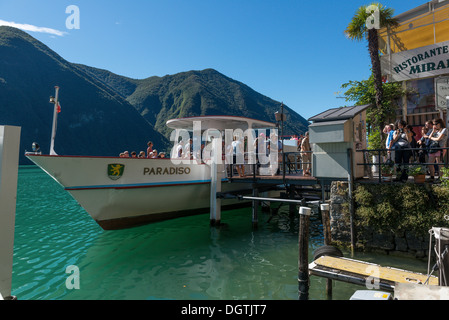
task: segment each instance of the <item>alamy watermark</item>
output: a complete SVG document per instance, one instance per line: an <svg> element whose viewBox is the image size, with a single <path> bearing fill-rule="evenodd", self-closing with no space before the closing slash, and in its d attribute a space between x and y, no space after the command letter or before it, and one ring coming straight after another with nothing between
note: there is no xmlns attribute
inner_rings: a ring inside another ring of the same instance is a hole
<svg viewBox="0 0 449 320"><path fill-rule="evenodd" d="M80 272L78 267L74 265L71 265L66 267L66 271L64 271L68 274L70 274L67 278L65 282L66 286L67 289L71 290L76 289L80 289Z"/></svg>
<svg viewBox="0 0 449 320"><path fill-rule="evenodd" d="M70 5L66 7L66 14L70 14L69 15L66 19L66 28L70 30L73 29L80 29L80 11L78 6L74 5Z"/></svg>
<svg viewBox="0 0 449 320"><path fill-rule="evenodd" d="M380 268L377 266L369 266L364 270L371 275L366 278L365 283L366 288L370 290L375 289L377 290L380 289Z"/></svg>
<svg viewBox="0 0 449 320"><path fill-rule="evenodd" d="M376 5L372 4L366 8L366 13L370 14L369 15L369 16L366 20L366 28L369 29L380 29L380 14L379 7Z"/></svg>
<svg viewBox="0 0 449 320"><path fill-rule="evenodd" d="M170 156L172 163L176 165L183 164L208 163L214 162L218 164L255 164L270 165L273 169L277 170L278 164L278 152L281 148L277 129L247 129L244 131L241 129L226 129L222 131L212 128L202 131L201 125L201 121L193 121L193 130L192 134L188 131L184 129L177 129L171 132L170 140L174 143Z"/></svg>

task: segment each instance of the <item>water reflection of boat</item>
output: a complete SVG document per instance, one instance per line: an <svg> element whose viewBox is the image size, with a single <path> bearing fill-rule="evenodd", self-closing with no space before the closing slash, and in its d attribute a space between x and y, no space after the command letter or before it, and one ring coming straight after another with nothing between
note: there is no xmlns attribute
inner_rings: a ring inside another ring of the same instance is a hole
<svg viewBox="0 0 449 320"><path fill-rule="evenodd" d="M36 153L26 153L27 157L63 186L91 216L102 228L108 230L125 228L141 224L205 212L209 211L210 199L211 167L207 162L187 159L188 160L132 158L81 156L71 156L57 155L53 152L50 156ZM241 117L227 116L211 116L209 117L196 117L168 120L167 125L174 130L176 142L179 135L193 129L194 124L201 123L201 131L219 132L223 134L226 129L237 130L274 128L273 123ZM242 185L238 183L225 183L221 186L223 192L242 189ZM218 178L226 181L226 174L224 164L218 164ZM223 200L222 205L224 209L237 204L236 200Z"/></svg>

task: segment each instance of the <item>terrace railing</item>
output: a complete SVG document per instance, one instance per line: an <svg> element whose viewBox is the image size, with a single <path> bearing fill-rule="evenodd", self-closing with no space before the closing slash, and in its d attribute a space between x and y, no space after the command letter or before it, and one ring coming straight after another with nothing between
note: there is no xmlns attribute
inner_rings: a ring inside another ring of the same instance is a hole
<svg viewBox="0 0 449 320"><path fill-rule="evenodd" d="M378 177L379 183L382 183L382 166L386 164L386 160L389 157L385 155L389 152L393 153L399 151L396 149L359 149L355 152L363 152L365 156L363 157L364 161L363 163L356 163L356 165L365 166L368 172L372 172L371 170L375 165L378 169ZM447 149L449 149L448 147L442 147L437 149L442 151L440 157L439 162L432 163L428 162L428 153L427 155L428 149L422 148L405 148L400 150L404 151L408 151L407 150L412 152L409 163L400 164L406 166L414 166L418 164L427 166L434 165L440 165L446 167L448 167L449 162ZM423 162L419 162L420 152L425 152L425 161ZM367 162L369 158L366 155L377 156L377 160L372 162ZM391 156L391 159L394 163L394 165L399 165L395 161L394 156ZM374 176L372 173L371 175L373 178Z"/></svg>

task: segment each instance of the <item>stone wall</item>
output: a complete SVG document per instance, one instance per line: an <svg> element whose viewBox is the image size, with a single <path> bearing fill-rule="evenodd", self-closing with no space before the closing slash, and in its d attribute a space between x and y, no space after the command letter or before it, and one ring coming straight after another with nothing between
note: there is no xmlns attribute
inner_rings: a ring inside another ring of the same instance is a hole
<svg viewBox="0 0 449 320"><path fill-rule="evenodd" d="M373 251L380 251L389 254L401 254L423 258L427 257L429 246L429 237L418 237L410 232L396 232L386 231L381 233L365 228L361 230L355 226L356 250ZM348 182L333 182L331 186L330 201L330 216L332 240L344 244L350 245L351 239L350 214L349 209ZM355 214L354 220L356 225L357 217ZM357 184L353 187L357 189Z"/></svg>

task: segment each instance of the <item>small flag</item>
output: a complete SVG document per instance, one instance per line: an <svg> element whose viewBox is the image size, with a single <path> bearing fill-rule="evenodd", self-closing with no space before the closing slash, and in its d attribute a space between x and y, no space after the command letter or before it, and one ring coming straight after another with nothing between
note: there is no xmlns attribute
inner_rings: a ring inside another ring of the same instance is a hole
<svg viewBox="0 0 449 320"><path fill-rule="evenodd" d="M58 101L57 108L57 113L60 113L61 111L61 107Z"/></svg>

